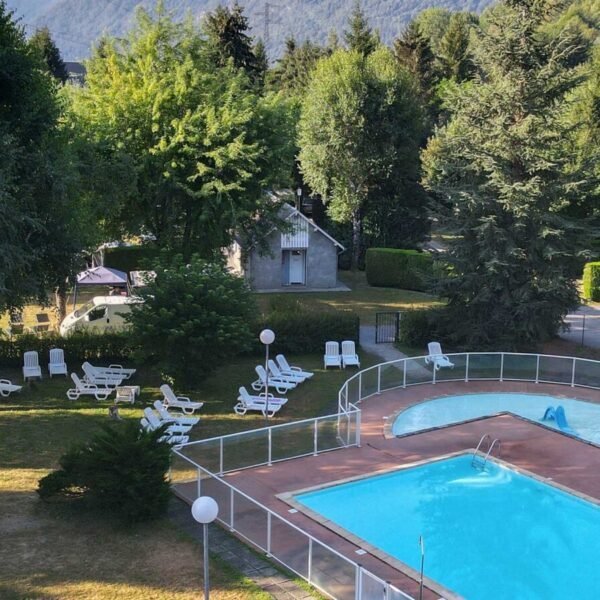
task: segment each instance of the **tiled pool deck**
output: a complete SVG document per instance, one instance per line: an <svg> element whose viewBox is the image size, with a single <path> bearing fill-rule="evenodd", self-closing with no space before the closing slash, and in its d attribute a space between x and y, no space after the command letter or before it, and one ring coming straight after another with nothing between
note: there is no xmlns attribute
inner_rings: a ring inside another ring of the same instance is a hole
<svg viewBox="0 0 600 600"><path fill-rule="evenodd" d="M279 494L384 470L475 447L482 436L487 433L502 441L501 458L519 467L600 500L600 448L511 415L505 414L397 438L386 436L385 424L402 409L431 398L448 395L497 391L544 394L600 402L599 391L558 385L505 382L453 382L417 386L385 392L362 402L361 448L355 447L236 472L225 476L229 483L383 579L416 597L419 587L415 580L371 554L357 555L358 546L300 512L289 513L290 505L278 498ZM426 589L424 600L439 598L439 593ZM182 484L177 491L184 497L187 491Z"/></svg>

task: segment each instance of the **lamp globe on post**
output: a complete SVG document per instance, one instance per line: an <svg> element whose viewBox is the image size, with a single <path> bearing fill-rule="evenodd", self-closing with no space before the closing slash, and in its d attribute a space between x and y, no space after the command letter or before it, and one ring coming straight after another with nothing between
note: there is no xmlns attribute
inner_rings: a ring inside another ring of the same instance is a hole
<svg viewBox="0 0 600 600"><path fill-rule="evenodd" d="M205 600L209 600L209 564L208 541L208 525L216 519L219 509L217 502L213 498L206 496L200 496L193 502L191 510L194 520L203 525L203 541L204 571L204 596Z"/></svg>
<svg viewBox="0 0 600 600"><path fill-rule="evenodd" d="M266 352L265 357L265 372L266 376L265 385L265 420L268 425L269 397L269 367L268 363L269 359L269 346L273 343L275 339L275 335L273 331L269 329L264 329L260 334L259 338L261 342L265 347Z"/></svg>
<svg viewBox="0 0 600 600"><path fill-rule="evenodd" d="M298 187L296 191L297 197L297 209L301 211L302 207L302 191L303 193L302 187Z"/></svg>

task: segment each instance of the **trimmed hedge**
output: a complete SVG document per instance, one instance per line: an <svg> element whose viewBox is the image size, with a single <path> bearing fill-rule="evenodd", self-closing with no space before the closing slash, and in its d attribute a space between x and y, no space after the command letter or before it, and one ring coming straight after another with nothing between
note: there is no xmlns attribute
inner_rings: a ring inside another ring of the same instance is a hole
<svg viewBox="0 0 600 600"><path fill-rule="evenodd" d="M583 275L583 297L588 300L593 301L600 301L600 261L598 262L589 262L584 266Z"/></svg>
<svg viewBox="0 0 600 600"><path fill-rule="evenodd" d="M158 257L160 253L159 249L151 245L142 245L138 246L127 246L112 248L106 248L104 251L104 266L127 272L138 270L147 270L147 267L152 265Z"/></svg>
<svg viewBox="0 0 600 600"><path fill-rule="evenodd" d="M392 287L420 291L428 291L429 283L433 276L433 260L430 255L419 251L387 248L369 248L366 254L366 274L368 285L382 287Z"/></svg>
<svg viewBox="0 0 600 600"><path fill-rule="evenodd" d="M353 313L335 312L319 312L307 310L292 312L273 312L264 318L259 327L258 332L264 328L272 329L277 335L272 349L273 353L323 353L326 341L335 340L339 341L350 340L358 342L359 338L359 317ZM264 352L263 346L255 347L257 352Z"/></svg>
<svg viewBox="0 0 600 600"><path fill-rule="evenodd" d="M56 334L51 334L42 336L28 335L22 335L12 339L0 339L0 365L4 366L19 367L23 365L23 352L33 350L37 351L42 369L47 362L50 349L55 348L62 348L65 353L65 361L73 365L87 360L114 361L130 361L135 345L130 335L113 333L109 334L100 334L78 333L67 337L62 337Z"/></svg>
<svg viewBox="0 0 600 600"><path fill-rule="evenodd" d="M444 324L447 317L445 307L437 307L432 308L409 310L402 312L399 331L399 343L415 348L423 348L426 354L427 344L432 341L438 341L443 342L446 336L443 334Z"/></svg>

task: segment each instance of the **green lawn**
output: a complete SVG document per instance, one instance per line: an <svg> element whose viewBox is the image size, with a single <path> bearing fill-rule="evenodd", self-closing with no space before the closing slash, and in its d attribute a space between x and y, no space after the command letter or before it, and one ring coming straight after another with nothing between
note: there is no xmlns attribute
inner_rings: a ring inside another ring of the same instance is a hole
<svg viewBox="0 0 600 600"><path fill-rule="evenodd" d="M99 402L91 398L69 401L65 393L70 384L63 378L46 379L26 385L21 393L0 399L0 538L0 598L26 598L171 599L196 599L200 588L199 549L195 543L166 520L131 531L122 531L108 519L79 512L74 508L42 504L35 493L38 479L56 466L59 458L70 445L88 439L102 423L107 423L110 401ZM204 401L200 422L193 431L193 439L200 439L264 426L262 414L238 416L232 412L239 385L248 385L254 378L255 357L243 357L222 368L195 390L176 389L177 393ZM271 424L336 412L338 389L352 371L323 370L320 356L290 356L291 362L316 371L313 379L288 393L289 402ZM212 581L216 599L266 597L252 584L219 563L213 563ZM141 399L133 406L120 404L122 418L139 420L144 406L159 398L160 379L150 372L141 371L135 382L142 385ZM20 371L1 368L0 376L20 381ZM362 354L364 367L375 363L375 358Z"/></svg>
<svg viewBox="0 0 600 600"><path fill-rule="evenodd" d="M307 307L316 310L325 311L338 310L355 312L360 318L362 324L375 325L375 312L386 311L398 311L429 306L436 304L436 300L433 296L420 292L390 288L371 287L367 284L364 272L339 271L339 279L352 290L348 292L326 292L284 293L256 294L257 300L261 309L267 311L272 297L292 296Z"/></svg>

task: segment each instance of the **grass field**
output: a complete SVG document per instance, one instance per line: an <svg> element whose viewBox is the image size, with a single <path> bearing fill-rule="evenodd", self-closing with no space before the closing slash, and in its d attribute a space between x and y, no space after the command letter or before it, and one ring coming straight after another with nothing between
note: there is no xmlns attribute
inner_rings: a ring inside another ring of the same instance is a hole
<svg viewBox="0 0 600 600"><path fill-rule="evenodd" d="M38 598L73 599L197 599L200 586L200 549L191 539L166 520L129 531L119 527L108 518L78 511L76 507L49 505L40 502L35 491L39 479L57 465L58 459L70 445L88 439L102 423L107 423L110 401L100 402L90 398L69 402L65 393L70 384L63 378L46 379L25 386L21 393L0 399L0 580L0 599ZM243 357L222 368L195 390L176 390L206 403L201 412L202 420L193 431L193 439L199 439L260 427L265 423L261 414L238 417L232 411L239 385L248 385L254 378L255 357ZM335 370L322 372L321 356L292 356L293 362L316 371L314 378L288 394L289 402L271 424L328 413L336 410L337 391L351 372ZM215 599L267 598L260 590L221 563L212 563L211 581ZM133 406L120 404L119 411L124 419L140 419L144 407L159 397L160 379L150 372L141 372L135 381L142 385L141 399ZM20 372L0 368L0 376L20 381ZM377 361L371 357L362 355L365 367Z"/></svg>

